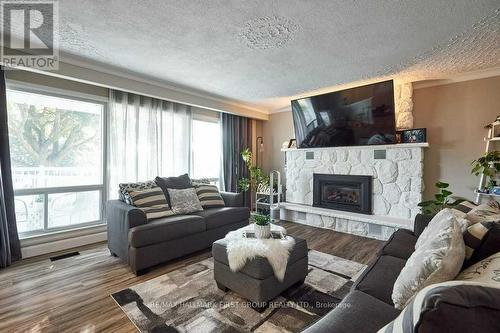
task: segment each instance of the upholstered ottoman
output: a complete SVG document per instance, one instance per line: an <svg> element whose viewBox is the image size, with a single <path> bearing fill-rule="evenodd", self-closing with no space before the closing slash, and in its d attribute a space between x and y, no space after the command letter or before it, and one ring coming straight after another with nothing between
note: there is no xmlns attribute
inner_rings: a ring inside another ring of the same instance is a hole
<svg viewBox="0 0 500 333"><path fill-rule="evenodd" d="M227 240L221 239L213 243L212 251L214 263L214 278L219 289L226 291L229 289L235 292L241 296L253 302L268 302L296 283L303 283L308 273L308 252L306 240L294 237L295 243L290 255L283 282L280 282L274 275L273 269L265 258L260 257L247 261L246 265L238 272L232 272L230 269L226 250Z"/></svg>

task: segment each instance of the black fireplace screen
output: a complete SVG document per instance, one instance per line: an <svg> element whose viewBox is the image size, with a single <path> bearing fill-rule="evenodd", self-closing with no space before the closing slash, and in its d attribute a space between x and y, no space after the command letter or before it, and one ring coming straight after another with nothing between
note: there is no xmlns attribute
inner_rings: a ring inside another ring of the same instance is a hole
<svg viewBox="0 0 500 333"><path fill-rule="evenodd" d="M367 214L371 214L372 191L371 187L372 183L372 176L366 176L342 175L320 174L314 174L313 191L313 206L362 213Z"/></svg>
<svg viewBox="0 0 500 333"><path fill-rule="evenodd" d="M332 185L328 185L322 186L321 191L321 201L336 203L355 206L360 204L360 197L361 199L360 189L358 186Z"/></svg>

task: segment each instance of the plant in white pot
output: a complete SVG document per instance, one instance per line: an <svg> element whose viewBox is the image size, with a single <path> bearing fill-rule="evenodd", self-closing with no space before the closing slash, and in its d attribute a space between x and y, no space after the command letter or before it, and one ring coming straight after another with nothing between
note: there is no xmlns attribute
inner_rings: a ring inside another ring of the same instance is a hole
<svg viewBox="0 0 500 333"><path fill-rule="evenodd" d="M253 214L255 237L261 239L269 238L271 237L271 233L270 218L268 215L255 214L254 216Z"/></svg>

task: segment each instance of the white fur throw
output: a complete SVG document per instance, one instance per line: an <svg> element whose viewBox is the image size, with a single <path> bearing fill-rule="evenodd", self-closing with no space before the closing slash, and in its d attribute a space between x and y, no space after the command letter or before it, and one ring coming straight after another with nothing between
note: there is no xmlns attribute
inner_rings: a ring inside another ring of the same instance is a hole
<svg viewBox="0 0 500 333"><path fill-rule="evenodd" d="M285 274L290 252L295 244L295 240L288 235L285 240L269 239L259 239L243 238L244 231L253 231L253 225L250 225L228 233L225 238L227 241L227 252L230 269L234 272L238 271L244 267L247 261L259 256L267 259L274 272L275 277L281 282L283 281ZM281 231L286 235L286 230L280 226L271 225L271 231Z"/></svg>

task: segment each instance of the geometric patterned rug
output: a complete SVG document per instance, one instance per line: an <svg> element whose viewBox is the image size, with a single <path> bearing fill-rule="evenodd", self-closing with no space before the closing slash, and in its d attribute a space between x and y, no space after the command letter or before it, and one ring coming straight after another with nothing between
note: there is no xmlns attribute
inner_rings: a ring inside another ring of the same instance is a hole
<svg viewBox="0 0 500 333"><path fill-rule="evenodd" d="M250 303L231 291L226 293L218 289L213 278L213 262L210 258L141 283L113 294L111 296L134 324L140 332L162 333L187 332L191 333L268 332L273 333L298 332L319 319L334 308L344 298L352 284L367 266L362 264L310 249L308 256L309 264L309 272L304 284L292 287L274 299L266 309L255 310Z"/></svg>

